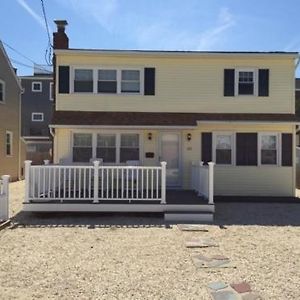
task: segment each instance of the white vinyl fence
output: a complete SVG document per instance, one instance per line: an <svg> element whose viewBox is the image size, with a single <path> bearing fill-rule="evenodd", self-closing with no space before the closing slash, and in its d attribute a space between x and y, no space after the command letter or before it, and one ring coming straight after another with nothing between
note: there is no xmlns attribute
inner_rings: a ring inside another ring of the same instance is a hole
<svg viewBox="0 0 300 300"><path fill-rule="evenodd" d="M94 161L92 165L50 165L47 161L45 165L31 165L31 161L25 161L25 179L26 183L25 194L25 202L30 202L31 200L68 202L80 200L81 201L91 201L94 203L98 203L103 200L127 200L130 202L134 200L157 200L162 203L166 203L166 162L161 162L161 166L112 166L100 165L100 161Z"/></svg>
<svg viewBox="0 0 300 300"><path fill-rule="evenodd" d="M192 162L192 166L191 170L192 172L191 177L191 181L192 189L197 192L199 196L202 196L208 199L209 204L213 204L214 202L214 163L209 161L208 165L204 165L202 161L198 162Z"/></svg>
<svg viewBox="0 0 300 300"><path fill-rule="evenodd" d="M9 219L9 180L10 176L8 175L3 175L0 180L0 221L5 221Z"/></svg>

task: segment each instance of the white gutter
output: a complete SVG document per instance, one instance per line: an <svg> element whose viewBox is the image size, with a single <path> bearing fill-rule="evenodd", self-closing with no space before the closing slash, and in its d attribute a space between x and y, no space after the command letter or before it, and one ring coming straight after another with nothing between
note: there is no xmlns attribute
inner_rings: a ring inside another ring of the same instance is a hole
<svg viewBox="0 0 300 300"><path fill-rule="evenodd" d="M76 129L80 128L87 129L87 128L94 129L194 129L198 127L196 126L156 126L148 125L150 126L130 125L124 125L126 126L118 125L49 125L50 131L51 134L51 129L56 128Z"/></svg>
<svg viewBox="0 0 300 300"><path fill-rule="evenodd" d="M300 125L300 122L294 121L258 121L252 120L254 121L238 121L232 120L234 121L229 120L225 120L223 121L197 121L197 125L204 124L216 124L214 123L221 124L226 124L230 123L239 124L237 123L246 124L268 124L279 123L285 125L289 125L293 124Z"/></svg>

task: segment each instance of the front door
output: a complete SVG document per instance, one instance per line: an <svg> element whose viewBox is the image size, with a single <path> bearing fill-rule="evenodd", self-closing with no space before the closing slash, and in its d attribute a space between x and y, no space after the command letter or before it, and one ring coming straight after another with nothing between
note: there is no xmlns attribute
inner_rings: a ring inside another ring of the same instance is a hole
<svg viewBox="0 0 300 300"><path fill-rule="evenodd" d="M180 176L180 133L173 133L167 132L169 133L161 133L160 138L160 161L166 161L167 163L166 178L166 182L167 186L172 187L178 187L181 185Z"/></svg>

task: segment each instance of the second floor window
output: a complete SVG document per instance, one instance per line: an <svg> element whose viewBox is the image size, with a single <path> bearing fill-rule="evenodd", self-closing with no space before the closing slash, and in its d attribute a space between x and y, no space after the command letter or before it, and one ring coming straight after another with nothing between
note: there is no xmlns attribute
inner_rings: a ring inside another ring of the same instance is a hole
<svg viewBox="0 0 300 300"><path fill-rule="evenodd" d="M50 82L49 89L49 100L52 101L54 100L54 83L52 82Z"/></svg>
<svg viewBox="0 0 300 300"><path fill-rule="evenodd" d="M4 81L0 80L0 102L4 102L5 100L5 85Z"/></svg>
<svg viewBox="0 0 300 300"><path fill-rule="evenodd" d="M74 78L74 92L88 92L92 93L93 91L93 70L91 69L75 69Z"/></svg>
<svg viewBox="0 0 300 300"><path fill-rule="evenodd" d="M254 72L252 71L238 71L238 95L254 95Z"/></svg>
<svg viewBox="0 0 300 300"><path fill-rule="evenodd" d="M32 82L32 92L42 92L42 83L40 82Z"/></svg>
<svg viewBox="0 0 300 300"><path fill-rule="evenodd" d="M98 93L117 93L117 71L115 70L106 70L102 69L104 70L98 70Z"/></svg>
<svg viewBox="0 0 300 300"><path fill-rule="evenodd" d="M140 71L138 70L122 70L121 75L121 92L124 93L139 93L140 91Z"/></svg>
<svg viewBox="0 0 300 300"><path fill-rule="evenodd" d="M43 122L44 120L44 114L42 113L32 113L32 121L35 122Z"/></svg>

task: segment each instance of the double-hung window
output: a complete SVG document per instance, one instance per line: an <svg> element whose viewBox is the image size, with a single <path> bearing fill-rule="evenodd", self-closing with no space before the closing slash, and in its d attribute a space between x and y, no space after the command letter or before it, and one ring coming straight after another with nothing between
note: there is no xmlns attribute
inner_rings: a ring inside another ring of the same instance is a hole
<svg viewBox="0 0 300 300"><path fill-rule="evenodd" d="M265 133L260 135L260 161L261 165L277 165L278 163L278 135L276 134L267 134Z"/></svg>
<svg viewBox="0 0 300 300"><path fill-rule="evenodd" d="M12 156L12 151L13 137L13 133L9 131L6 131L6 156Z"/></svg>
<svg viewBox="0 0 300 300"><path fill-rule="evenodd" d="M237 70L237 94L240 95L254 95L255 93L255 74L254 70Z"/></svg>
<svg viewBox="0 0 300 300"><path fill-rule="evenodd" d="M83 93L87 92L89 93L93 93L93 70L91 69L75 69L74 74L74 92L78 92Z"/></svg>
<svg viewBox="0 0 300 300"><path fill-rule="evenodd" d="M74 133L73 138L73 162L89 162L93 155L92 136L92 134L84 133Z"/></svg>
<svg viewBox="0 0 300 300"><path fill-rule="evenodd" d="M0 81L0 104L1 102L4 103L5 99L5 82L1 80Z"/></svg>
<svg viewBox="0 0 300 300"><path fill-rule="evenodd" d="M44 120L44 113L34 112L32 114L32 121L35 122L43 122Z"/></svg>
<svg viewBox="0 0 300 300"><path fill-rule="evenodd" d="M138 70L122 70L121 73L121 93L140 93L140 71Z"/></svg>
<svg viewBox="0 0 300 300"><path fill-rule="evenodd" d="M120 162L125 162L130 160L134 160L138 161L139 159L139 135L137 134L121 134L120 149Z"/></svg>
<svg viewBox="0 0 300 300"><path fill-rule="evenodd" d="M98 93L117 93L117 70L105 69L100 69L102 70L98 70Z"/></svg>
<svg viewBox="0 0 300 300"><path fill-rule="evenodd" d="M115 163L116 161L116 135L112 134L98 134L97 137L97 146L96 157L102 159L104 163Z"/></svg>
<svg viewBox="0 0 300 300"><path fill-rule="evenodd" d="M215 160L216 164L226 165L230 165L234 162L232 160L233 154L233 136L232 134L222 133L216 133L215 136Z"/></svg>

